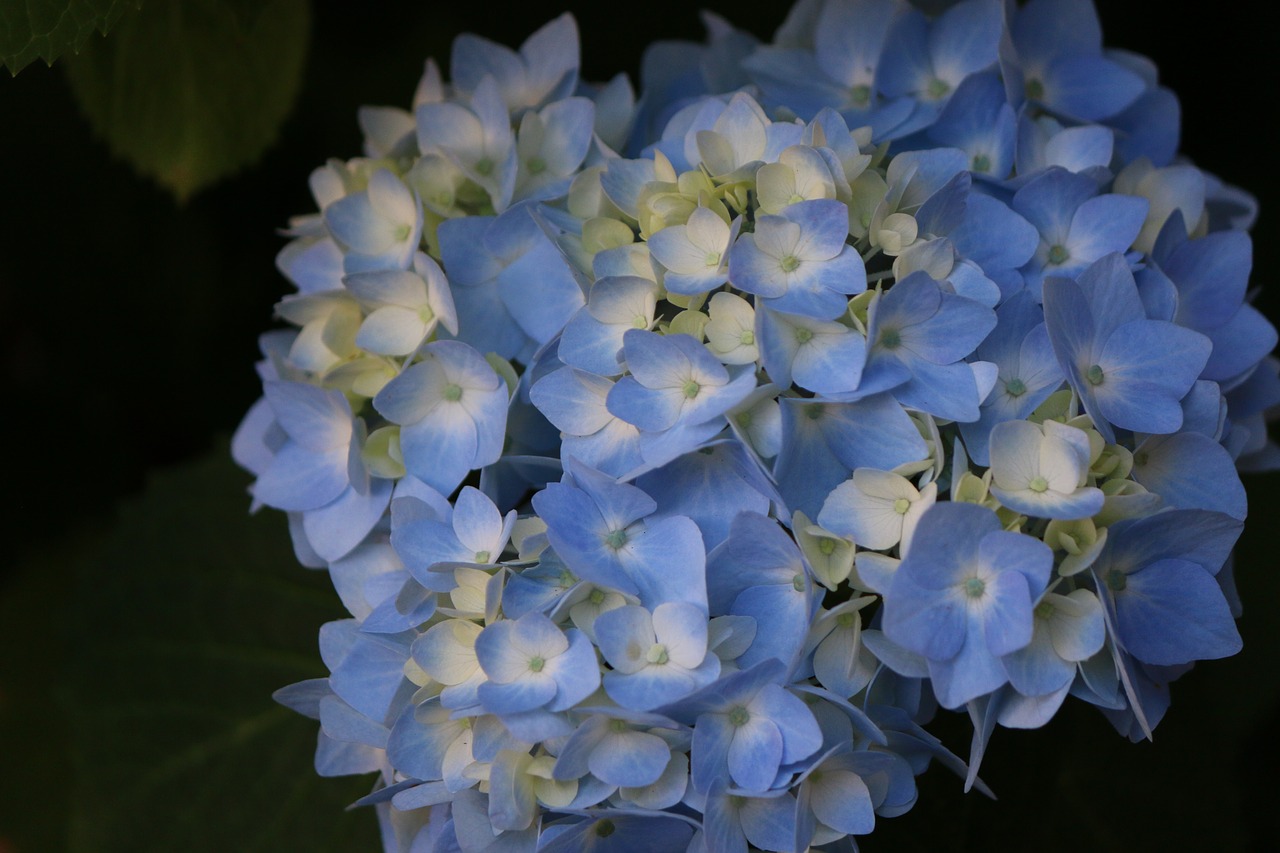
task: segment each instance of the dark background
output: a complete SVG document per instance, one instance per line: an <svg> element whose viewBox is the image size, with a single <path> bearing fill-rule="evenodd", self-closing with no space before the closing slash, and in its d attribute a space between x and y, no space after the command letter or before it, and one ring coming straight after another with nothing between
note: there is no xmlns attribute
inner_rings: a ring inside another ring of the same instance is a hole
<svg viewBox="0 0 1280 853"><path fill-rule="evenodd" d="M114 678L121 656L93 657L94 651L196 592L181 587L168 598L138 593L155 585L127 574L145 561L177 558L168 579L182 578L182 560L200 558L208 577L270 558L280 578L307 575L308 625L341 615L319 578L291 565L282 517L255 517L251 534L241 533L245 476L226 457L226 437L258 394L256 338L272 324L272 306L289 288L272 263L288 216L313 211L306 176L327 158L360 154L356 109L364 103L408 106L427 55L446 68L451 37L469 30L513 46L566 7L575 13L582 33L584 77L601 81L624 69L637 81L642 46L658 38L702 39L695 5L665 0L563 4L538 0L500 9L495 3L314 4L310 50L300 97L280 136L259 162L181 205L110 155L81 116L61 68L34 63L14 78L0 71L0 340L5 502L0 582L0 730L0 796L0 831L0 852L58 849L144 849L137 836L65 832L82 798L106 797L106 812L116 809L82 754L81 717L99 697L83 690L150 692L153 677ZM1089 707L1068 707L1045 731L998 733L984 773L1001 802L959 794L959 783L937 768L921 779L921 803L907 817L882 823L864 850L1195 849L1260 849L1276 835L1275 729L1280 722L1274 533L1280 476L1248 476L1252 515L1237 555L1246 651L1230 661L1205 663L1175 686L1173 708L1151 744L1128 745ZM1273 121L1277 88L1273 34L1260 18L1261 3L1223 4L1180 15L1164 4L1100 1L1105 43L1151 56L1183 104L1183 152L1200 166L1259 197L1253 284L1264 289L1257 304L1273 319L1280 317L1280 284L1269 279L1277 258L1280 201ZM766 40L785 14L786 3L711 1L704 5ZM213 619L272 622L269 594L216 597L199 592ZM302 746L293 779L306 777L313 723L292 717L281 723ZM937 730L956 751L967 750L967 722L955 716ZM167 805L152 816L160 823L199 803L203 775L196 774L184 805ZM138 767L162 759L144 735L130 757ZM367 812L341 816L359 833L373 832ZM265 682L269 687L324 673L315 653L310 672ZM339 804L352 786L317 779ZM216 697L226 668L198 679ZM266 790L243 807L260 809L277 795ZM216 513L197 500L206 491L221 502ZM301 656L314 646L309 633L293 644ZM296 808L300 821L331 805ZM21 741L25 749L12 762L6 748ZM217 772L216 754L200 772ZM165 541L147 544L161 526Z"/></svg>

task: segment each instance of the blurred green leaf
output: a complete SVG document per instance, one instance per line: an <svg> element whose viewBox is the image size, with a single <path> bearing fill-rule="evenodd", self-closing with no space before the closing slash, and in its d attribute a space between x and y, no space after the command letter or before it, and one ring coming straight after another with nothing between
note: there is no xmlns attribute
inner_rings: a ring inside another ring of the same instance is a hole
<svg viewBox="0 0 1280 853"><path fill-rule="evenodd" d="M0 63L14 75L38 57L51 64L68 50L78 54L95 31L105 35L127 11L140 8L142 0L0 0Z"/></svg>
<svg viewBox="0 0 1280 853"><path fill-rule="evenodd" d="M94 46L66 64L72 89L95 130L120 157L185 201L190 195L256 161L276 137L298 94L309 36L309 6L306 0L272 0L250 14L240 0L152 0L143 12L122 23L111 39Z"/></svg>
<svg viewBox="0 0 1280 853"><path fill-rule="evenodd" d="M248 515L247 475L236 469L224 447L205 460L154 476L145 495L124 507L110 537L74 579L59 571L54 586L69 598L70 618L52 623L54 636L70 636L68 660L50 667L49 676L66 685L66 720L74 782L61 779L72 850L93 853L163 851L349 851L376 847L376 822L371 808L344 812L344 807L371 789L371 777L324 779L312 767L318 724L273 703L270 693L283 685L326 674L316 646L320 624L345 615L324 572L310 572L297 566L281 514ZM38 609L57 599L43 598L26 604Z"/></svg>

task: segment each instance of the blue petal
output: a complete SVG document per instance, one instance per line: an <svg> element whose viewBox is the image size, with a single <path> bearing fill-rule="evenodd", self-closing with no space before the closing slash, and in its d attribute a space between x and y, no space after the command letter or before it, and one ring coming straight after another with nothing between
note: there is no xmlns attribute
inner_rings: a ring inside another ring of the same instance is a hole
<svg viewBox="0 0 1280 853"><path fill-rule="evenodd" d="M747 722L734 728L727 754L727 761L729 773L735 785L746 791L763 791L768 789L774 780L783 755L783 738L778 726L773 720L753 714Z"/></svg>
<svg viewBox="0 0 1280 853"><path fill-rule="evenodd" d="M1146 84L1137 74L1117 63L1099 55L1077 55L1056 60L1046 71L1044 83L1044 100L1050 108L1065 115L1086 121L1097 121L1119 113L1134 102L1146 88Z"/></svg>
<svg viewBox="0 0 1280 853"><path fill-rule="evenodd" d="M648 522L644 532L621 548L618 555L633 580L642 602L651 609L670 601L686 601L706 611L707 602L704 578L705 552L701 535L695 523L687 517L677 516Z"/></svg>
<svg viewBox="0 0 1280 853"><path fill-rule="evenodd" d="M1247 497L1231 456L1220 444L1208 436L1191 432L1183 432L1168 436L1151 437L1136 450L1133 478L1150 491L1160 495L1169 506L1185 509L1201 509L1221 512L1238 519L1244 519L1247 514Z"/></svg>
<svg viewBox="0 0 1280 853"><path fill-rule="evenodd" d="M657 782L671 757L671 747L661 737L645 732L628 730L607 733L592 751L588 760L589 771L604 782L621 787L642 787Z"/></svg>
<svg viewBox="0 0 1280 853"><path fill-rule="evenodd" d="M253 488L255 498L269 506L291 511L304 511L322 507L339 497L349 486L347 453L345 447L326 453L313 452L289 440L278 450L268 467L260 474Z"/></svg>
<svg viewBox="0 0 1280 853"><path fill-rule="evenodd" d="M854 403L821 403L793 398L781 397L783 441L774 471L780 491L791 511L799 510L816 519L830 490L848 478L856 467L872 467L890 471L899 465L924 458L927 452L923 439L904 409L889 394L878 394Z"/></svg>
<svg viewBox="0 0 1280 853"><path fill-rule="evenodd" d="M965 637L965 612L960 600L947 592L926 589L918 585L900 567L886 596L882 626L886 637L901 646L931 660L943 661L952 659L959 653Z"/></svg>
<svg viewBox="0 0 1280 853"><path fill-rule="evenodd" d="M1115 594L1116 626L1121 644L1139 660L1155 665L1175 665L1202 659L1215 659L1233 655L1241 649L1241 640L1221 589L1213 577L1200 566L1184 560L1166 558L1127 576L1125 589Z"/></svg>
<svg viewBox="0 0 1280 853"><path fill-rule="evenodd" d="M435 408L431 414L414 424L401 427L401 447L406 468L430 486L445 494L453 492L473 467L472 460L477 456L478 434L476 423L459 404L445 403Z"/></svg>
<svg viewBox="0 0 1280 853"><path fill-rule="evenodd" d="M1032 600L1026 577L1016 571L1001 571L986 585L987 591L983 615L985 644L993 656L1003 656L1024 647L1030 643L1032 635Z"/></svg>
<svg viewBox="0 0 1280 853"><path fill-rule="evenodd" d="M1131 430L1155 433L1172 433L1182 425L1182 409L1177 403L1191 388L1207 360L1212 346L1203 335L1170 323L1143 320L1125 324L1106 340L1098 359L1106 378L1093 390L1102 414L1113 424Z"/></svg>
<svg viewBox="0 0 1280 853"><path fill-rule="evenodd" d="M727 763L729 751L737 729L729 722L726 714L709 713L699 717L693 731L690 754L691 770L691 780L696 790L706 792L717 784L724 785L728 783ZM776 770L776 765L770 772L770 783ZM778 749L780 754L780 734Z"/></svg>
<svg viewBox="0 0 1280 853"><path fill-rule="evenodd" d="M350 553L370 532L383 516L392 495L393 481L384 479L372 479L367 494L362 495L353 488L346 489L336 500L321 508L304 512L303 527L309 543L320 557L330 562L338 560Z"/></svg>

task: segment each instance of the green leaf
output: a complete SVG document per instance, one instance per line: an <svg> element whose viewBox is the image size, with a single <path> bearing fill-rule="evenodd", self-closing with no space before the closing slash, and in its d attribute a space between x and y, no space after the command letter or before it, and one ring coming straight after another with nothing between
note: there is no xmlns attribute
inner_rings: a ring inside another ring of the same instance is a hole
<svg viewBox="0 0 1280 853"><path fill-rule="evenodd" d="M181 203L197 191L253 163L275 139L296 98L300 86L309 33L309 6L306 0L272 0L250 15L239 0L151 0L143 12L123 22L111 39L101 42L66 64L72 88L91 125L116 154L172 192Z"/></svg>
<svg viewBox="0 0 1280 853"><path fill-rule="evenodd" d="M128 11L140 8L142 0L1 0L0 5L0 63L14 75L38 57L50 65L66 51L78 53L95 31L105 35L121 18Z"/></svg>
<svg viewBox="0 0 1280 853"><path fill-rule="evenodd" d="M69 640L69 657L46 674L63 683L68 694L65 717L74 780L43 788L69 811L70 850L89 853L307 850L311 853L371 849L377 845L376 820L372 809L343 810L372 787L373 777L321 779L312 768L318 724L273 703L270 693L283 685L327 674L317 650L317 632L322 623L346 616L325 574L298 567L282 515L274 512L248 515L247 475L235 468L224 447L206 460L155 476L143 497L124 507L110 537L74 578L57 571L55 584L70 601L70 618L50 618L51 597L26 603L44 614L44 632ZM44 643L38 636L28 637L28 646ZM59 849L38 844L27 849Z"/></svg>

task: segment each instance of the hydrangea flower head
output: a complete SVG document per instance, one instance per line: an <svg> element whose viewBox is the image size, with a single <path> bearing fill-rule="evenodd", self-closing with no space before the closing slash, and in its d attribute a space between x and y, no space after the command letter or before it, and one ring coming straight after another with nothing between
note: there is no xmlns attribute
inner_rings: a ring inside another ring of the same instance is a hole
<svg viewBox="0 0 1280 853"><path fill-rule="evenodd" d="M263 392L233 439L234 457L255 475L253 503L285 510L300 562L327 570L351 617L320 628L320 656L330 675L281 690L279 700L320 720L316 765L321 774L376 773L371 794L387 850L748 852L844 848L916 803L915 777L936 761L984 792L978 765L996 729L1045 726L1067 700L1095 704L1124 736L1149 736L1172 700L1168 683L1192 664L1239 650L1227 561L1249 508L1237 470L1275 467L1280 454L1265 429L1280 400L1275 328L1249 301L1251 198L1176 156L1178 103L1140 57L1108 51L1089 0L910 2L906 0L801 0L766 44L712 15L707 44L659 43L647 53L640 83L582 81L576 23L564 14L512 48L469 34L455 40L448 81L430 61L410 106L362 109L364 156L321 166L310 178L318 213L295 220L277 266L297 290L276 308L289 328L263 336ZM967 711L976 728L968 763L924 729L938 708Z"/></svg>

